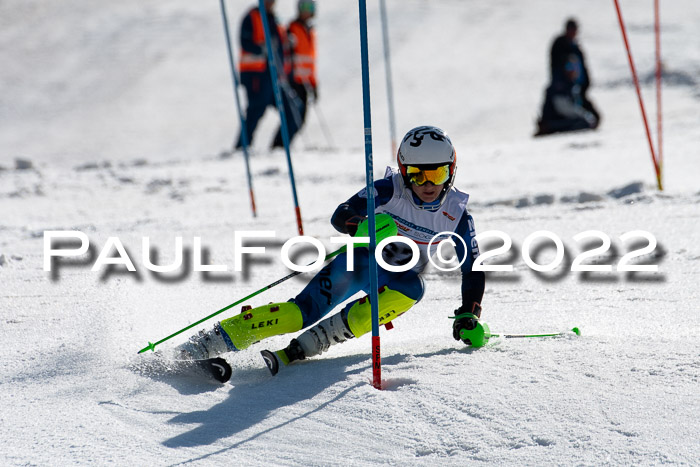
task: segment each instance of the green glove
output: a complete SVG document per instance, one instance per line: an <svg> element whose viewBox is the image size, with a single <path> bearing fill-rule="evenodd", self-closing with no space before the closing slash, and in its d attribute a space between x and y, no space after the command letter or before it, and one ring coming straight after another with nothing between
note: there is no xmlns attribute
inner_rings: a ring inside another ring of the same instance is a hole
<svg viewBox="0 0 700 467"><path fill-rule="evenodd" d="M376 214L375 217L376 239L377 244L384 239L389 237L396 236L398 232L398 229L394 220L389 214ZM357 237L369 237L369 220L365 219L359 223L356 233L352 236ZM368 246L368 243L361 243L356 246Z"/></svg>
<svg viewBox="0 0 700 467"><path fill-rule="evenodd" d="M483 347L488 341L491 336L490 330L488 325L479 321L479 316L481 312L481 306L477 303L472 304L472 312L463 312L461 308L455 311L455 316L450 318L454 319L453 326L453 336L455 340L461 340L468 346L476 348Z"/></svg>

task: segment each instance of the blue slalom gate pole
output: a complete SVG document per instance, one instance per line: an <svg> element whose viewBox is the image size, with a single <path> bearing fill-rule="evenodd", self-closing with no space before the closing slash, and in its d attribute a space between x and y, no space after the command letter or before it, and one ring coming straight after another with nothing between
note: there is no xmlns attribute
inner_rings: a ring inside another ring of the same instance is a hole
<svg viewBox="0 0 700 467"><path fill-rule="evenodd" d="M390 130L390 134L392 149L392 157L395 157L397 152L396 137L396 129L394 108L393 87L393 83L391 67L390 49L388 29L388 16L386 10L386 5L385 0L380 0L380 12L382 28L383 43L385 62L385 66L386 84L388 103Z"/></svg>
<svg viewBox="0 0 700 467"><path fill-rule="evenodd" d="M280 116L281 125L280 129L285 149L295 208L295 211L299 235L303 235L303 228L294 175L290 152L290 144L286 117L281 93L277 68L275 64L274 50L272 46L271 33L268 22L268 15L265 7L264 0L259 0L259 8L263 25L267 51L267 56L276 103Z"/></svg>
<svg viewBox="0 0 700 467"><path fill-rule="evenodd" d="M369 247L370 298L372 321L372 352L373 374L373 386L381 390L381 360L378 313L378 290L377 265L375 256L376 242L375 201L374 195L371 118L369 69L367 27L366 0L359 0L359 13L362 71L363 104L364 114L364 130L366 173L367 208L370 240Z"/></svg>
<svg viewBox="0 0 700 467"><path fill-rule="evenodd" d="M233 85L233 92L234 94L241 126L241 140L246 168L247 180L253 216L257 217L256 207L253 188L249 157L248 145L246 127L246 122L243 116L242 109L238 93L238 89L240 85L236 71L232 49L227 16L224 0L220 0L220 4L227 48L229 62Z"/></svg>

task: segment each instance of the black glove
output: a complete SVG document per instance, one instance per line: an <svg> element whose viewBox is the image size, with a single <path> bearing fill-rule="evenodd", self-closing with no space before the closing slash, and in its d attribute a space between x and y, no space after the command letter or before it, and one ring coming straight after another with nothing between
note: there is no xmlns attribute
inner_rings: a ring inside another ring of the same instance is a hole
<svg viewBox="0 0 700 467"><path fill-rule="evenodd" d="M345 227L347 232L350 236L354 236L358 229L359 224L367 218L359 215L355 215L345 221Z"/></svg>
<svg viewBox="0 0 700 467"><path fill-rule="evenodd" d="M318 91L318 87L317 86L315 87L310 87L310 90L309 95L312 103L313 102L317 102L319 97Z"/></svg>
<svg viewBox="0 0 700 467"><path fill-rule="evenodd" d="M481 313L481 305L475 302L470 305L464 305L455 311L455 317L464 314L470 314L475 316L473 317L463 317L455 319L453 323L453 338L456 340L461 340L460 332L462 329L471 330L476 327ZM468 339L463 340L467 345L471 345Z"/></svg>

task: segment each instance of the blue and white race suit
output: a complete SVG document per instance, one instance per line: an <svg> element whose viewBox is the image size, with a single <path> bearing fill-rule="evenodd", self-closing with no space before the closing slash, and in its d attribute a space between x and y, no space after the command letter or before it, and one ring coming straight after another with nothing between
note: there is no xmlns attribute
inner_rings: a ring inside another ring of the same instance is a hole
<svg viewBox="0 0 700 467"><path fill-rule="evenodd" d="M375 196L375 213L388 213L397 224L399 234L413 240L420 250L420 259L414 267L405 272L392 272L378 267L378 284L399 292L416 301L422 298L424 291L424 283L420 276L440 243L451 236L445 232L457 234L464 240L464 244L458 239L454 240L457 257L461 262L462 283L461 287L462 305L470 309L473 302L480 303L484 289L484 273L472 271L472 265L479 252L475 236L474 222L466 207L469 196L453 187L442 197L442 202L422 203L404 183L401 175L392 170L387 170L386 178L374 182ZM302 310L305 327L315 323L340 304L359 291L369 292L369 277L367 273L369 258L368 248L356 248L354 252L354 271L347 271L347 256L344 252L323 268L293 300ZM365 188L337 208L331 220L335 228L342 233L348 233L345 221L354 216L367 216L367 198ZM410 247L401 243L393 243L383 250L383 258L388 264L396 265L408 264L412 254Z"/></svg>

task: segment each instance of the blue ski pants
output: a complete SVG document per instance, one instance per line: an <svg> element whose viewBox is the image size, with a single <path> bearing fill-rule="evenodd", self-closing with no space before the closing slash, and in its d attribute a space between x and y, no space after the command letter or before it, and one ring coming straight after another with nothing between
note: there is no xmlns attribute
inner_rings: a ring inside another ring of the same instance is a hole
<svg viewBox="0 0 700 467"><path fill-rule="evenodd" d="M347 271L347 253L340 254L320 271L293 300L301 309L303 317L303 328L309 326L320 320L337 306L358 292L362 291L368 294L370 285L368 272L369 258L369 249L360 247L354 249L354 271ZM416 271L394 272L387 271L378 266L378 287L386 286L407 296L417 302L422 298L424 291L424 284L422 279Z"/></svg>

